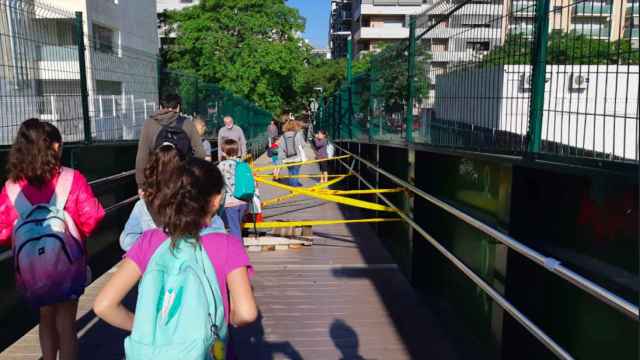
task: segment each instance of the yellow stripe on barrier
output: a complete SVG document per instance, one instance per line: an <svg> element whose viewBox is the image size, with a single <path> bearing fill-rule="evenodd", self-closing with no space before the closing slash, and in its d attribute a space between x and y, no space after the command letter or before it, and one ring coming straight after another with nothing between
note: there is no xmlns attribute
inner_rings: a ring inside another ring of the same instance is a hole
<svg viewBox="0 0 640 360"><path fill-rule="evenodd" d="M263 200L261 204L263 208L273 205L281 203L301 195L297 193L292 193L271 199ZM324 188L328 187L339 182L344 179L350 175L343 175L343 176L333 179L325 183L317 184L307 189L313 191L319 191Z"/></svg>
<svg viewBox="0 0 640 360"><path fill-rule="evenodd" d="M357 190L313 190L324 194L341 195L356 195L367 194L390 193L395 193L404 191L404 188L395 188L391 189L379 189Z"/></svg>
<svg viewBox="0 0 640 360"><path fill-rule="evenodd" d="M273 165L261 167L254 168L253 171L256 172L269 171L280 168L285 168L291 166L301 166L306 165L323 162L333 160L337 160L347 158L352 155L343 155L341 156L331 158L315 160L310 160L299 162L280 164L282 165Z"/></svg>
<svg viewBox="0 0 640 360"><path fill-rule="evenodd" d="M265 178L256 178L256 181L272 186L291 191L293 193L298 193L310 197L326 201L330 201L346 205L372 210L393 212L398 210L393 208L379 204L374 203L331 194L324 194L316 191L312 191L308 189L293 187L276 182L264 179Z"/></svg>
<svg viewBox="0 0 640 360"><path fill-rule="evenodd" d="M341 224L366 223L396 222L403 220L400 218L373 218L369 219L345 220L320 220L298 221L277 221L261 222L255 223L255 229L281 228L285 228L309 226L323 226ZM254 229L254 223L246 223L242 226L245 228Z"/></svg>

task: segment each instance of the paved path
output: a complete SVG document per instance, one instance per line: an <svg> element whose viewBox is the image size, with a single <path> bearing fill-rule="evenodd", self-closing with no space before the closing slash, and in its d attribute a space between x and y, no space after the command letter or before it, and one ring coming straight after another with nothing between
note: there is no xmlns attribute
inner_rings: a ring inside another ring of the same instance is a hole
<svg viewBox="0 0 640 360"><path fill-rule="evenodd" d="M232 332L240 359L379 359L433 359L442 360L455 359L453 348L442 333L430 312L419 304L410 286L367 224L322 226L313 230L317 238L313 246L300 249L249 254L257 273L253 281L261 316L255 325ZM93 283L81 300L78 321L80 344L80 359L110 360L123 359L122 342L127 333L109 326L96 318L91 309L94 297L111 275L107 273ZM323 219L358 218L367 215L337 205L303 197L299 197L272 207L265 212L266 220ZM31 331L0 355L0 359L36 360L40 357L37 328ZM262 198L267 199L287 192L261 185ZM304 167L302 173L318 173L317 165ZM135 294L130 294L127 300L129 307L135 303ZM303 180L304 185L311 185L315 180ZM265 165L267 160L261 157L259 164Z"/></svg>
<svg viewBox="0 0 640 360"><path fill-rule="evenodd" d="M255 292L262 316L261 322L250 328L241 330L241 344L238 348L242 359L454 359L453 351L429 312L419 305L409 284L385 250L368 224L338 225L313 228L317 237L312 246L295 250L255 253L249 254L257 273L254 280ZM265 220L306 220L360 218L367 215L335 204L298 196L288 202L265 209ZM287 191L261 185L260 190L264 199L283 194ZM318 173L317 164L303 167L302 173ZM316 181L304 179L305 186L311 185ZM266 159L262 158L257 165L266 165Z"/></svg>

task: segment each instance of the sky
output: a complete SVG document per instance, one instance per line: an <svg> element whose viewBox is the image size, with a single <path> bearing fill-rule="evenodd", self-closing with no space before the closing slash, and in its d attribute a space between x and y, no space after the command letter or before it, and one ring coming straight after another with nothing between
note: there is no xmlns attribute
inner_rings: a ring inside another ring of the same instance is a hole
<svg viewBox="0 0 640 360"><path fill-rule="evenodd" d="M329 17L330 13L330 0L288 0L287 2L290 7L297 8L306 20L306 29L303 35L305 39L308 39L313 47L318 48L328 48Z"/></svg>

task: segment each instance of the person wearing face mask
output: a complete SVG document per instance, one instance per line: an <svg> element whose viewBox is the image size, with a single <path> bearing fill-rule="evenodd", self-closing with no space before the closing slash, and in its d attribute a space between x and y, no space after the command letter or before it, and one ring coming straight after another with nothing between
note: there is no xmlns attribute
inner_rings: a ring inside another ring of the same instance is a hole
<svg viewBox="0 0 640 360"><path fill-rule="evenodd" d="M225 126L221 128L218 132L218 160L221 161L223 156L222 145L225 139L229 139L233 140L237 142L239 146L239 151L238 158L243 159L247 154L246 140L242 129L238 126L234 124L234 119L230 116L224 117L224 122Z"/></svg>

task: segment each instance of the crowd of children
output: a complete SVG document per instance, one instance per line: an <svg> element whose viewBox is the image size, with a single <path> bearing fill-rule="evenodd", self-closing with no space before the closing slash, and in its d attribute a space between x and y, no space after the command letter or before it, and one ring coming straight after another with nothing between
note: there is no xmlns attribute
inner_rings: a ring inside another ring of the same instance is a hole
<svg viewBox="0 0 640 360"><path fill-rule="evenodd" d="M179 115L179 100L174 97L160 115L146 120L153 122L155 139L146 138L136 164L140 198L135 204L118 242L126 254L114 274L96 297L94 312L110 325L132 332L123 345L128 359L227 359L227 325L242 326L256 320L257 309L250 282L252 268L242 242L242 220L252 202L253 190L242 177L249 170L243 162L241 144L233 139L225 138L220 145L219 164L211 163L210 145L197 137L207 130L202 119L188 120ZM90 279L85 239L90 236L106 213L81 172L62 166L62 137L55 126L37 119L30 119L22 123L8 157L8 179L0 194L0 245L13 245L17 286L27 301L40 312L40 342L44 360L77 359L78 347L75 325L78 301ZM273 133L269 140L268 155L274 165L306 161L304 147L305 141L298 122L290 121L284 124L282 136ZM320 130L312 141L317 160L329 158L327 133ZM135 314L122 305L123 298L139 283L139 290ZM291 186L302 186L299 179L300 165L288 166ZM320 182L326 182L328 177L327 164L320 161ZM206 159L192 146L203 144ZM272 172L277 180L280 172L279 167ZM238 195L239 187L250 195Z"/></svg>

